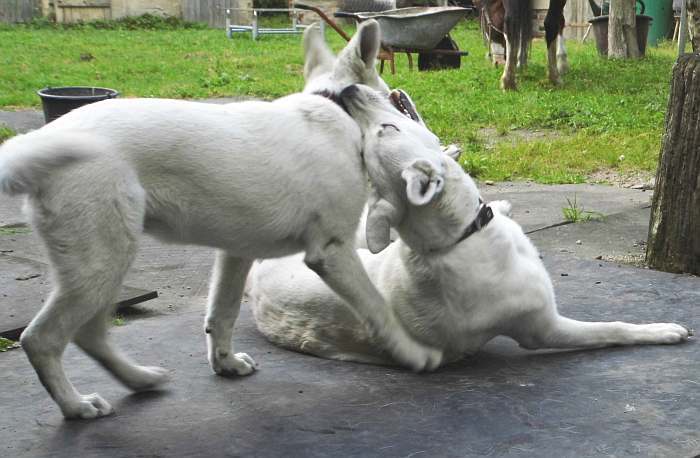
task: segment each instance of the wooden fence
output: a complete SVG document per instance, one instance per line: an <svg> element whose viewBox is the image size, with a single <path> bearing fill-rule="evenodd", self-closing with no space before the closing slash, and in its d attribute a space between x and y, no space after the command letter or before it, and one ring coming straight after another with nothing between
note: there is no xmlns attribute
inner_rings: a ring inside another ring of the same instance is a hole
<svg viewBox="0 0 700 458"><path fill-rule="evenodd" d="M41 0L0 0L0 22L7 23L12 23L25 22L41 16Z"/></svg>
<svg viewBox="0 0 700 458"><path fill-rule="evenodd" d="M581 41L589 27L588 19L592 18L593 14L587 0L569 0L564 11L566 26L564 30L564 36L568 39L573 39L579 41ZM596 4L601 4L601 0L596 0Z"/></svg>
<svg viewBox="0 0 700 458"><path fill-rule="evenodd" d="M190 21L203 22L214 28L224 28L226 19L225 9L229 1L225 0L182 0L182 16L184 20Z"/></svg>

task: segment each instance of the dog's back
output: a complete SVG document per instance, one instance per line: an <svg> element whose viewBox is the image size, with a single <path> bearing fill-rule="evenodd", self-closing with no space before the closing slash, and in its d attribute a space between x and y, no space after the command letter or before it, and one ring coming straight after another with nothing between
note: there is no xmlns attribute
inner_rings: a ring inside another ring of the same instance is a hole
<svg viewBox="0 0 700 458"><path fill-rule="evenodd" d="M145 193L145 230L172 241L231 247L243 240L256 247L266 240L279 240L300 236L313 213L325 208L354 212L362 205L365 184L360 148L360 134L356 125L338 106L319 96L299 94L273 102L247 102L222 106L190 102L151 99L113 100L85 106L32 133L12 139L0 148L0 187L7 193L36 195L43 189L81 187L87 200L100 193L101 180L93 175L80 182L75 181L78 174L58 173L67 167L76 170L95 160L103 165L93 173L113 175L129 169ZM308 170L314 170L310 180Z"/></svg>

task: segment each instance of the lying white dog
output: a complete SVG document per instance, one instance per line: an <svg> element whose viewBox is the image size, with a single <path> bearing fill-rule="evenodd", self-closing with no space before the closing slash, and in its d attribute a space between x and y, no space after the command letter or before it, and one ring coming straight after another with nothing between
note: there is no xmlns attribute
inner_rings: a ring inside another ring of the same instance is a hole
<svg viewBox="0 0 700 458"><path fill-rule="evenodd" d="M367 239L370 250L378 251L388 244L388 225L396 226L401 238L377 255L360 249L360 256L371 278L385 298L389 307L416 340L444 351L445 363L475 352L496 335L510 336L526 348L590 348L614 345L679 343L687 340L689 332L684 326L668 323L638 325L618 322L582 322L563 317L557 311L552 284L536 250L517 223L509 218L510 206L505 200L484 204L473 181L452 158L443 155L438 162L431 159L429 150L440 151L437 139L421 126L405 119L368 88L354 88L343 91L342 101L363 129L366 161L370 171L383 171L387 176L402 180L402 186L381 187L391 179L374 179L380 186L369 211ZM399 364L343 305L341 300L319 280L318 276L303 264L300 256L266 261L256 265L250 275L248 292L258 327L269 340L284 347L328 358L380 364Z"/></svg>
<svg viewBox="0 0 700 458"><path fill-rule="evenodd" d="M0 189L8 194L27 194L34 227L46 243L53 274L54 290L45 305L22 335L21 342L41 381L67 418L93 418L109 414L113 408L97 394L80 395L67 378L60 358L71 339L131 390L151 389L167 380L165 368L138 366L117 351L107 339L107 319L124 276L136 253L139 234L144 231L167 241L210 246L218 249L211 285L205 327L210 365L217 374L250 374L256 363L247 353L232 353L231 338L246 277L253 259L281 256L304 251L304 260L352 309L355 316L371 328L383 348L403 363L417 370L434 368L441 362L441 353L413 339L398 322L366 274L354 249L354 233L367 196L367 177L362 158L362 136L357 124L332 100L344 85L361 82L387 92L374 67L380 37L377 22L364 23L336 61L327 53L319 60L325 71L315 70L311 91L326 95L297 94L272 102L248 102L223 106L180 101L149 99L111 100L82 107L31 133L11 139L0 147ZM311 33L306 52L315 56L319 49Z"/></svg>

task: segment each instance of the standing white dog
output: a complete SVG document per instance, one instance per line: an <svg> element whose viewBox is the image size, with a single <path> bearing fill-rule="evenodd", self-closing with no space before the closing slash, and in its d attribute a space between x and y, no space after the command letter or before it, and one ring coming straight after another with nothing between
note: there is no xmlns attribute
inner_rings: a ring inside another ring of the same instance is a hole
<svg viewBox="0 0 700 458"><path fill-rule="evenodd" d="M681 343L689 337L689 330L677 324L661 323L640 325L617 322L581 322L558 315L551 281L537 251L517 223L509 218L510 204L500 201L484 204L473 181L454 160L446 155L434 160L440 148L437 138L420 125L401 116L370 88L354 87L342 91L341 100L363 129L366 164L377 189L368 214L367 243L371 251L377 252L389 244L389 225L397 228L401 238L377 255L360 249L361 258L372 280L386 299L388 305L414 339L444 352L444 363L478 351L486 342L499 335L510 336L526 348L592 348L613 345ZM269 340L287 348L333 359L385 364L402 364L382 349L381 345L342 305L341 300L304 265L299 256L275 260L266 260L256 265L251 273L248 292L258 327Z"/></svg>
<svg viewBox="0 0 700 458"><path fill-rule="evenodd" d="M211 283L205 327L210 365L217 374L246 375L257 366L248 354L232 352L231 338L246 277L253 260L304 251L304 262L350 305L353 314L370 328L385 349L403 363L417 370L434 368L441 362L442 353L414 340L398 322L366 274L354 249L354 233L367 196L367 178L362 158L362 136L357 124L336 104L319 95L297 94L272 102L247 102L222 106L170 100L140 99L105 101L80 108L34 132L11 139L0 147L0 191L27 195L33 225L47 246L55 288L44 306L22 335L21 342L41 381L67 418L94 418L112 413L112 407L97 394L81 395L67 379L60 358L71 339L130 389L141 390L156 387L168 378L164 368L137 365L118 352L107 339L107 320L123 279L136 253L139 235L144 231L167 241L210 246L218 249ZM326 53L318 62L328 71L314 73L314 86L307 90L333 97L345 85L359 81L387 91L374 67L379 44L379 26L373 21L364 24L336 61ZM317 55L316 41L310 33L306 54Z"/></svg>

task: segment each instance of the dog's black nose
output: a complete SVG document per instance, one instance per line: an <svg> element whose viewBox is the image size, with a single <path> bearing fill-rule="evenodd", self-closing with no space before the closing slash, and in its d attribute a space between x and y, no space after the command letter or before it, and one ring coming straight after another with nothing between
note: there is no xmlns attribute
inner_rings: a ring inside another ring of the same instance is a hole
<svg viewBox="0 0 700 458"><path fill-rule="evenodd" d="M357 85L352 85L345 88L341 91L340 96L341 100L346 100L354 97L359 91L359 89Z"/></svg>

